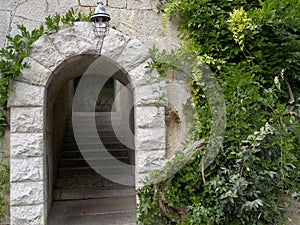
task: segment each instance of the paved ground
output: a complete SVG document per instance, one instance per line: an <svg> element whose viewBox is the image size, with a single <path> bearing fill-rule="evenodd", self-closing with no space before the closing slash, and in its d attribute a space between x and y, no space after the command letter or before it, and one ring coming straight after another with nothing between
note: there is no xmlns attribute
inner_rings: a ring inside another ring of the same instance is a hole
<svg viewBox="0 0 300 225"><path fill-rule="evenodd" d="M135 225L136 217L134 211L128 211L129 208L134 209L136 204L135 197L126 197L122 198L118 198L96 199L85 200L65 201L57 201L53 203L52 209L49 218L49 225Z"/></svg>
<svg viewBox="0 0 300 225"><path fill-rule="evenodd" d="M289 220L289 222L285 225L300 225L300 204L293 204L288 211L287 215Z"/></svg>

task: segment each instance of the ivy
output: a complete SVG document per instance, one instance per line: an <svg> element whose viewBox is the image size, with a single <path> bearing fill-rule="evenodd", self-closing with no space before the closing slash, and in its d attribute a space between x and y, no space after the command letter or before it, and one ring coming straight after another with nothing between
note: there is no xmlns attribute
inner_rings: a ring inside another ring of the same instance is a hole
<svg viewBox="0 0 300 225"><path fill-rule="evenodd" d="M287 202L284 195L299 196L300 168L300 67L299 63L300 35L300 6L297 0L274 1L276 0L257 1L240 0L236 1L216 0L164 0L157 5L163 16L178 21L180 36L184 41L183 47L196 53L202 61L209 65L222 89L226 103L227 125L222 149L212 164L205 171L204 180L201 174L201 159L205 151L198 152L197 159L183 168L167 180L154 185L149 183L137 192L141 200L138 206L138 224L148 225L157 224L182 224L186 225L211 224L233 225L238 224L285 224L285 210ZM194 126L193 136L197 139L207 139L211 128L211 117L206 97L197 80L191 80L194 104L200 116ZM152 57L158 69L168 67L159 62L160 56L165 57L166 52L155 52L156 56ZM165 213L166 206L169 210Z"/></svg>

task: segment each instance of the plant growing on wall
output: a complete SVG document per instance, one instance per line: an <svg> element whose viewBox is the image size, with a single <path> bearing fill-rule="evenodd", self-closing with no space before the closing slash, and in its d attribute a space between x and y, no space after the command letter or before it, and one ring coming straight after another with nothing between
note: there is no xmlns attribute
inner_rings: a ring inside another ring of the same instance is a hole
<svg viewBox="0 0 300 225"><path fill-rule="evenodd" d="M7 189L9 182L9 171L8 166L0 162L0 196L0 218L3 218L4 214L3 213L5 209L6 205L4 194L4 190L8 190Z"/></svg>
<svg viewBox="0 0 300 225"><path fill-rule="evenodd" d="M53 16L48 16L45 20L45 24L29 32L24 25L18 25L19 34L12 37L8 36L7 39L7 47L0 49L0 120L0 138L3 137L6 123L6 115L8 94L14 90L10 87L10 82L21 74L22 69L29 66L23 60L30 55L30 48L33 42L34 42L41 36L45 34L49 34L56 32L60 29L72 26L74 22L82 20L89 21L90 15L86 16L79 10L75 10L71 8L66 14L62 16L57 13ZM8 185L8 168L5 164L0 164L0 219L3 215L3 212L5 208L5 202L3 197L3 193L6 189Z"/></svg>
<svg viewBox="0 0 300 225"><path fill-rule="evenodd" d="M9 92L13 91L9 85L11 80L21 75L22 69L29 66L22 61L29 56L32 43L36 41L39 37L45 34L50 34L56 32L60 29L68 27L73 25L75 21L79 21L81 20L88 21L90 17L85 15L79 10L75 10L71 8L67 13L63 16L57 13L53 16L48 16L45 20L45 25L40 26L39 28L28 31L24 25L18 25L17 27L20 33L13 37L7 36L7 47L0 49L0 58L1 56L0 65L0 120L3 125L5 122L5 117L6 105ZM1 134L3 135L4 126L1 126Z"/></svg>
<svg viewBox="0 0 300 225"><path fill-rule="evenodd" d="M215 160L205 172L205 179L202 179L200 162L204 151L199 151L196 160L185 166L176 174L166 180L154 185L149 184L137 191L140 201L138 207L138 225L163 224L184 224L188 225L199 224L284 224L286 219L284 215L286 204L285 195L299 196L300 169L300 74L300 43L299 34L300 23L299 4L297 0L287 1L253 1L241 0L237 1L185 0L164 0L157 6L164 15L177 20L181 38L185 40L184 47L196 53L210 67L222 88L227 106L227 129L222 149ZM198 115L208 115L200 118L195 126L198 131L198 139L206 139L209 134L211 120L205 95L196 81L192 81L192 91ZM153 58L155 66L160 67L159 52Z"/></svg>

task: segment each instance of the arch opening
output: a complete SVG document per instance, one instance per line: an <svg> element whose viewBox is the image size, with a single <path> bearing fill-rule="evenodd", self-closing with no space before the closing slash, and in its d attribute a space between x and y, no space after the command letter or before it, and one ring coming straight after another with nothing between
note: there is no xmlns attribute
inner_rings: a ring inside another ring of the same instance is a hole
<svg viewBox="0 0 300 225"><path fill-rule="evenodd" d="M61 218L54 215L65 205L72 204L72 207L76 207L80 208L84 204L98 204L109 199L118 200L125 203L123 210L132 211L132 220L136 220L133 212L135 207L135 200L134 187L129 187L115 183L99 174L90 166L88 161L92 160L95 165L101 167L105 161L110 160L99 154L105 150L96 145L95 139L100 139L109 153L117 160L130 165L134 165L135 161L135 156L134 149L127 147L124 143L124 137L126 143L131 136L126 136L126 133L122 133L124 121L128 119L132 132L134 129L134 109L127 106L132 106L133 99L132 90L129 85L129 80L128 75L122 69L118 69L107 81L101 91L97 90L99 93L93 112L85 105L90 99L81 99L80 109L75 111L80 114L80 120L78 125L82 127L95 116L95 120L98 136L94 136L90 131L85 129L79 130L81 136L87 141L85 151L89 158L87 160L78 147L83 143L77 143L74 134L74 129L72 121L72 107L75 94L79 83L88 68L95 60L94 56L86 55L80 55L68 60L60 65L58 69L53 72L51 79L47 87L46 106L46 119L47 141L46 145L47 153L46 157L47 161L48 194L49 224L60 224ZM98 68L100 74L108 68L117 66L114 62L104 57L105 63ZM123 176L113 166L105 168L115 176ZM87 86L85 90L90 91L93 87ZM66 216L75 213L66 211ZM99 213L103 213L103 209L99 208ZM129 141L134 144L134 139ZM98 208L93 208L94 213ZM114 118L114 125L111 123Z"/></svg>

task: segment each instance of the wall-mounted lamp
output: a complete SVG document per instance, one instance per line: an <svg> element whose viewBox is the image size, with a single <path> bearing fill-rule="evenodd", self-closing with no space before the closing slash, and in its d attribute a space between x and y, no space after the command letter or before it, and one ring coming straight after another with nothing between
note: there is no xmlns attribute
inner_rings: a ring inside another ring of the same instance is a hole
<svg viewBox="0 0 300 225"><path fill-rule="evenodd" d="M98 45L100 44L99 50L99 54L101 54L101 51L104 39L107 35L109 32L109 26L110 16L106 11L102 2L99 2L94 12L91 17L91 21L93 22L93 30L95 34L95 35L98 39Z"/></svg>

